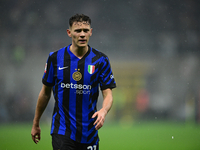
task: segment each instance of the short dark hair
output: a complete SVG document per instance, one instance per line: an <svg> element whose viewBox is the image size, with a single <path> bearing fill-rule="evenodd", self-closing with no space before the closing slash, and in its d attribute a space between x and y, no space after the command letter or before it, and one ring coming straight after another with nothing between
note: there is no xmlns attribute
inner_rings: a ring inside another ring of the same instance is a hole
<svg viewBox="0 0 200 150"><path fill-rule="evenodd" d="M91 26L91 19L87 16L83 14L75 14L77 15L73 15L69 20L69 26L72 27L73 23L76 22L86 22L90 24Z"/></svg>

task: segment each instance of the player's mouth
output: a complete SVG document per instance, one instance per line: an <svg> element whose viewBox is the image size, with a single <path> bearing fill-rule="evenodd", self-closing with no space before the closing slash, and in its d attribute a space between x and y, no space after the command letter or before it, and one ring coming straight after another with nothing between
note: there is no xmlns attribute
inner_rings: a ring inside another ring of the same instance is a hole
<svg viewBox="0 0 200 150"><path fill-rule="evenodd" d="M79 40L80 43L86 43L86 40Z"/></svg>

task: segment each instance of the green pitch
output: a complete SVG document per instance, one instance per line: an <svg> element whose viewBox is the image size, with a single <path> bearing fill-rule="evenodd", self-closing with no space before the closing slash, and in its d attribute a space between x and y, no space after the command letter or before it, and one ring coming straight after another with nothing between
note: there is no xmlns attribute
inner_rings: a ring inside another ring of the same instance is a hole
<svg viewBox="0 0 200 150"><path fill-rule="evenodd" d="M188 124L161 122L153 123L146 122L148 123L139 123L131 125L122 125L124 126L113 124L107 124L99 131L100 135L100 150L145 150L200 150L200 126L193 124ZM52 149L51 146L51 137L49 134L50 126L44 125L44 123L41 127L42 131L42 136L41 140L37 145L34 143L32 141L30 133L31 131L31 124L17 124L13 125L0 125L0 150L16 150L20 149L35 150L48 150Z"/></svg>

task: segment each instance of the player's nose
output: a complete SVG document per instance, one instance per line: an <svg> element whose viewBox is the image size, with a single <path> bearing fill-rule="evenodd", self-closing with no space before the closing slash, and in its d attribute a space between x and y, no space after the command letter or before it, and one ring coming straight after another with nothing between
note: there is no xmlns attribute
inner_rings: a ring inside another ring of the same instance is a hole
<svg viewBox="0 0 200 150"><path fill-rule="evenodd" d="M85 36L85 32L83 31L81 31L80 36L83 37Z"/></svg>

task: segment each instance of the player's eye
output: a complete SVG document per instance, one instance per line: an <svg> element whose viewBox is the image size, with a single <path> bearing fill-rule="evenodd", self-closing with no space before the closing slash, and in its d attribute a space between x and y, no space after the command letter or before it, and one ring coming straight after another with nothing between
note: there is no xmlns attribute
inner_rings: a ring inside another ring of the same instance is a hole
<svg viewBox="0 0 200 150"><path fill-rule="evenodd" d="M82 31L78 29L76 30L75 31L75 32L80 33Z"/></svg>
<svg viewBox="0 0 200 150"><path fill-rule="evenodd" d="M82 30L86 33L90 30L87 29Z"/></svg>

